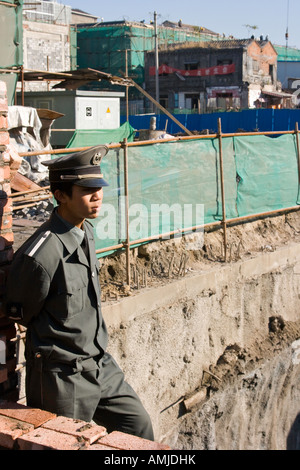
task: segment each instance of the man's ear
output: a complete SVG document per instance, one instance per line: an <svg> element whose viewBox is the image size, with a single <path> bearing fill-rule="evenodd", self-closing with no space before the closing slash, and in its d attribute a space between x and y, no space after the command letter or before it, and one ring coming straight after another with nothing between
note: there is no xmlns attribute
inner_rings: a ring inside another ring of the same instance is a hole
<svg viewBox="0 0 300 470"><path fill-rule="evenodd" d="M59 189L56 189L54 193L53 194L56 200L60 203L62 203L66 202L66 193L65 193Z"/></svg>

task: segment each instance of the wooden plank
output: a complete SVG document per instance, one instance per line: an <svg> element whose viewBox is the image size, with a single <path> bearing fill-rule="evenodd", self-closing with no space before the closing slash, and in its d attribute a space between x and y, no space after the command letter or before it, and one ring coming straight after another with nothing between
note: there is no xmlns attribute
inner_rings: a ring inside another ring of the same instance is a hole
<svg viewBox="0 0 300 470"><path fill-rule="evenodd" d="M16 191L38 190L39 190L43 189L38 185L23 175L21 173L17 172L11 181L11 188Z"/></svg>

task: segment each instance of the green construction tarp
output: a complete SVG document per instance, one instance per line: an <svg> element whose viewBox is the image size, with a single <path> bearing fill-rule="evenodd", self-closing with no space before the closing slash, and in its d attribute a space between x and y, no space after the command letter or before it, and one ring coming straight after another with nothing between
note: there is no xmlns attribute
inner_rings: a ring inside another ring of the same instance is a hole
<svg viewBox="0 0 300 470"><path fill-rule="evenodd" d="M131 242L185 228L189 228L222 220L222 202L220 156L218 139L207 139L178 141L139 146L128 146L129 233ZM275 138L260 136L223 137L222 145L226 219L234 219L241 216L252 215L297 206L299 197L298 162L295 136L290 134ZM93 223L95 228L96 249L107 248L126 241L126 202L124 188L124 149L110 150L100 166L110 186L104 189L104 199L101 214Z"/></svg>
<svg viewBox="0 0 300 470"><path fill-rule="evenodd" d="M105 144L118 143L122 141L127 138L128 142L134 141L135 131L131 125L126 121L120 128L107 130L76 130L66 148L75 148Z"/></svg>
<svg viewBox="0 0 300 470"><path fill-rule="evenodd" d="M2 70L8 70L14 67L19 67L23 65L23 41L22 18L22 14L23 0L13 1L15 0L3 0L0 5L0 42L1 46L0 51L0 81L4 81L7 86L8 103L9 105L13 104L14 100L15 89L17 81L17 73L8 73Z"/></svg>
<svg viewBox="0 0 300 470"><path fill-rule="evenodd" d="M296 139L295 135L285 135L275 138L271 138L264 136L238 137L234 139L237 177L238 178L237 199L237 207L239 216L261 213L295 206L298 201L298 191L299 187L298 174L298 165Z"/></svg>

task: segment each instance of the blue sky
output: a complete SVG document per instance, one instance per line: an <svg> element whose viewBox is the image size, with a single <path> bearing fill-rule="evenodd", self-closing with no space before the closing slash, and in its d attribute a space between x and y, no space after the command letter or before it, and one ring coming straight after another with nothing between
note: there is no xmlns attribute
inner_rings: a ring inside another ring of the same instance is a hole
<svg viewBox="0 0 300 470"><path fill-rule="evenodd" d="M289 32L288 46L300 48L300 30L299 26L300 16L300 0L294 0L205 0L189 0L185 3L180 0L153 0L148 2L131 0L127 1L115 0L102 2L101 0L58 0L59 2L95 15L107 21L119 20L146 21L148 24L153 17L154 10L159 15L158 19L159 23L166 20L175 21L181 19L185 23L205 27L221 34L230 35L239 38L249 37L254 32L257 37L261 35L266 36L275 44L286 45L285 34L288 26ZM257 30L249 29L244 25L257 26Z"/></svg>

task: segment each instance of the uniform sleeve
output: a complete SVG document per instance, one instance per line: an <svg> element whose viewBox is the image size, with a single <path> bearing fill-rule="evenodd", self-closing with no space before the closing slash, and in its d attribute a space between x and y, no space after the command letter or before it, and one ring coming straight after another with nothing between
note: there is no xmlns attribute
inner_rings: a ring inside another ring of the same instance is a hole
<svg viewBox="0 0 300 470"><path fill-rule="evenodd" d="M9 272L6 289L5 301L6 315L16 322L26 326L38 315L42 308L45 300L49 292L50 284L50 277L44 268L33 258L23 255L15 260L12 264Z"/></svg>

